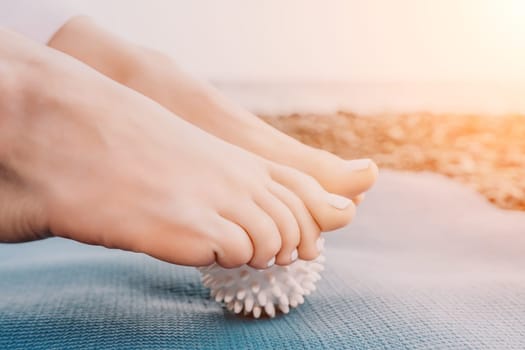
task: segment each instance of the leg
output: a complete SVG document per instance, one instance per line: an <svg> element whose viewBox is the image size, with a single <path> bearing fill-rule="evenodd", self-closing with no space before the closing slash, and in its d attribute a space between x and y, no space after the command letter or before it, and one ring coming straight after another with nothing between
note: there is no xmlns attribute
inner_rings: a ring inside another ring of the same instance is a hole
<svg viewBox="0 0 525 350"><path fill-rule="evenodd" d="M227 267L248 263L261 269L277 255L277 263L287 264L296 246L304 259L317 257L315 243L320 231L338 228L350 221L355 209L350 200L327 192L312 178L296 170L268 161L210 135L179 118L146 97L122 86L66 55L33 43L8 31L0 31L0 206L3 210L0 218L0 240L12 242L56 235L87 243L146 253L162 260L187 265L205 265L215 261Z"/></svg>
<svg viewBox="0 0 525 350"><path fill-rule="evenodd" d="M240 146L265 158L295 168L316 178L328 191L355 198L372 186L377 176L377 167L371 160L346 161L328 152L305 145L277 130L225 98L215 89L206 83L198 81L182 71L170 58L157 52L133 45L96 26L89 18L80 17L72 20L63 27L50 42L50 46L65 52L88 64L111 78L136 90L156 101L178 115L205 130L229 142Z"/></svg>

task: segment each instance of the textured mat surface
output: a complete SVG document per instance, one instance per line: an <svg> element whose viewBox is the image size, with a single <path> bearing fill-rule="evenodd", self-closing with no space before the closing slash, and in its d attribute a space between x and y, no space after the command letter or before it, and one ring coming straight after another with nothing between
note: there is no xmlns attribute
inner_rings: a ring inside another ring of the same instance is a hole
<svg viewBox="0 0 525 350"><path fill-rule="evenodd" d="M215 349L219 348L278 349L524 349L525 343L525 214L501 211L489 205L478 195L450 181L434 175L385 172L375 190L370 193L351 228L327 235L327 267L317 292L307 298L306 303L289 314L275 319L249 320L230 315L208 298L195 269L173 266L142 255L83 245L59 239L16 245L0 245L0 349L156 349Z"/></svg>

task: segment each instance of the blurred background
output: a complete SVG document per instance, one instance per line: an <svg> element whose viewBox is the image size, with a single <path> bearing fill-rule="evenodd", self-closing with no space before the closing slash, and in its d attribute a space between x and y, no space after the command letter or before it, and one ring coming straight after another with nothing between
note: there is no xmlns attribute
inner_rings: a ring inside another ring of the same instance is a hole
<svg viewBox="0 0 525 350"><path fill-rule="evenodd" d="M226 315L199 284L197 271L155 261L146 256L54 239L19 245L0 245L0 350L14 343L41 348L196 348L219 348L236 343L238 348L283 348L426 349L525 349L525 0L31 0L27 11L39 16L38 6L72 7L125 38L171 54L183 69L211 82L223 92L277 128L307 144L350 158L373 158L382 169L378 181L360 205L354 222L336 234L327 234L327 267L317 293L309 296L305 306L284 318L251 323Z"/></svg>
<svg viewBox="0 0 525 350"><path fill-rule="evenodd" d="M525 100L525 0L444 0L438 1L400 0L326 0L220 0L155 0L149 1L105 0L77 0L64 2L94 17L102 24L128 39L170 53L187 71L212 82L229 96L275 126L306 143L329 150L346 158L373 157L382 167L413 171L434 171L458 180L480 192L493 203L505 209L525 210Z"/></svg>
<svg viewBox="0 0 525 350"><path fill-rule="evenodd" d="M77 0L76 6L97 18L99 22L130 39L172 54L189 71L216 82L240 97L254 109L271 111L270 107L288 111L332 110L336 107L349 108L361 112L428 110L448 112L473 112L504 113L525 111L525 100L519 95L525 86L525 3L520 0L453 0L431 1L405 0L327 0L269 0L265 1L247 0L154 0L150 1L102 0ZM312 86L322 82L326 90L338 83L335 89L320 98L307 101L285 91L287 87L275 90L275 85L286 83L302 90L301 94L317 95ZM248 84L257 84L259 89L274 85L260 100L246 91ZM284 92L287 98L276 101Z"/></svg>

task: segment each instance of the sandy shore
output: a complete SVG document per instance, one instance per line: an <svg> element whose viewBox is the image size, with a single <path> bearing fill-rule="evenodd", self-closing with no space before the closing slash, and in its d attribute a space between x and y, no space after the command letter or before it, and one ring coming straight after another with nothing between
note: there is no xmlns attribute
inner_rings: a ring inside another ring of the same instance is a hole
<svg viewBox="0 0 525 350"><path fill-rule="evenodd" d="M341 112L336 114L325 115L311 114L295 114L276 117L262 116L266 121L290 135L307 144L328 150L345 158L371 157L383 168L414 171L433 171L457 180L475 189L498 207L515 210L525 210L525 115L511 115L495 117L470 115L430 114L417 113L368 116L364 117L355 114Z"/></svg>

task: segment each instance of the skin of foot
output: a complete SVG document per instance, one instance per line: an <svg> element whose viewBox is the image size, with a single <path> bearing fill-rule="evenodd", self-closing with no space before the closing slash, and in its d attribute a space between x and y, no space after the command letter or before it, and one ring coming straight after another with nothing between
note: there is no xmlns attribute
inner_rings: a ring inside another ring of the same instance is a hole
<svg viewBox="0 0 525 350"><path fill-rule="evenodd" d="M305 145L272 127L254 115L233 103L223 96L211 86L195 79L182 71L170 57L155 51L143 48L121 39L100 27L87 17L76 17L64 25L49 42L49 46L62 51L82 61L111 78L151 98L176 114L210 133L270 160L295 168L312 176L328 191L352 198L356 204L363 198L362 194L372 186L377 178L378 170L374 162L368 159L346 161L328 152Z"/></svg>
<svg viewBox="0 0 525 350"><path fill-rule="evenodd" d="M318 256L316 244L321 232L336 229L349 223L356 210L351 200L324 190L315 179L293 168L274 163L211 135L172 114L154 101L108 78L80 62L60 52L34 43L12 32L0 30L0 165L0 242L18 242L54 236L65 237L85 243L145 253L162 260L183 265L200 266L216 262L225 267L234 267L247 263L256 268L264 268L273 263L288 265L297 252L302 259L312 259Z"/></svg>

